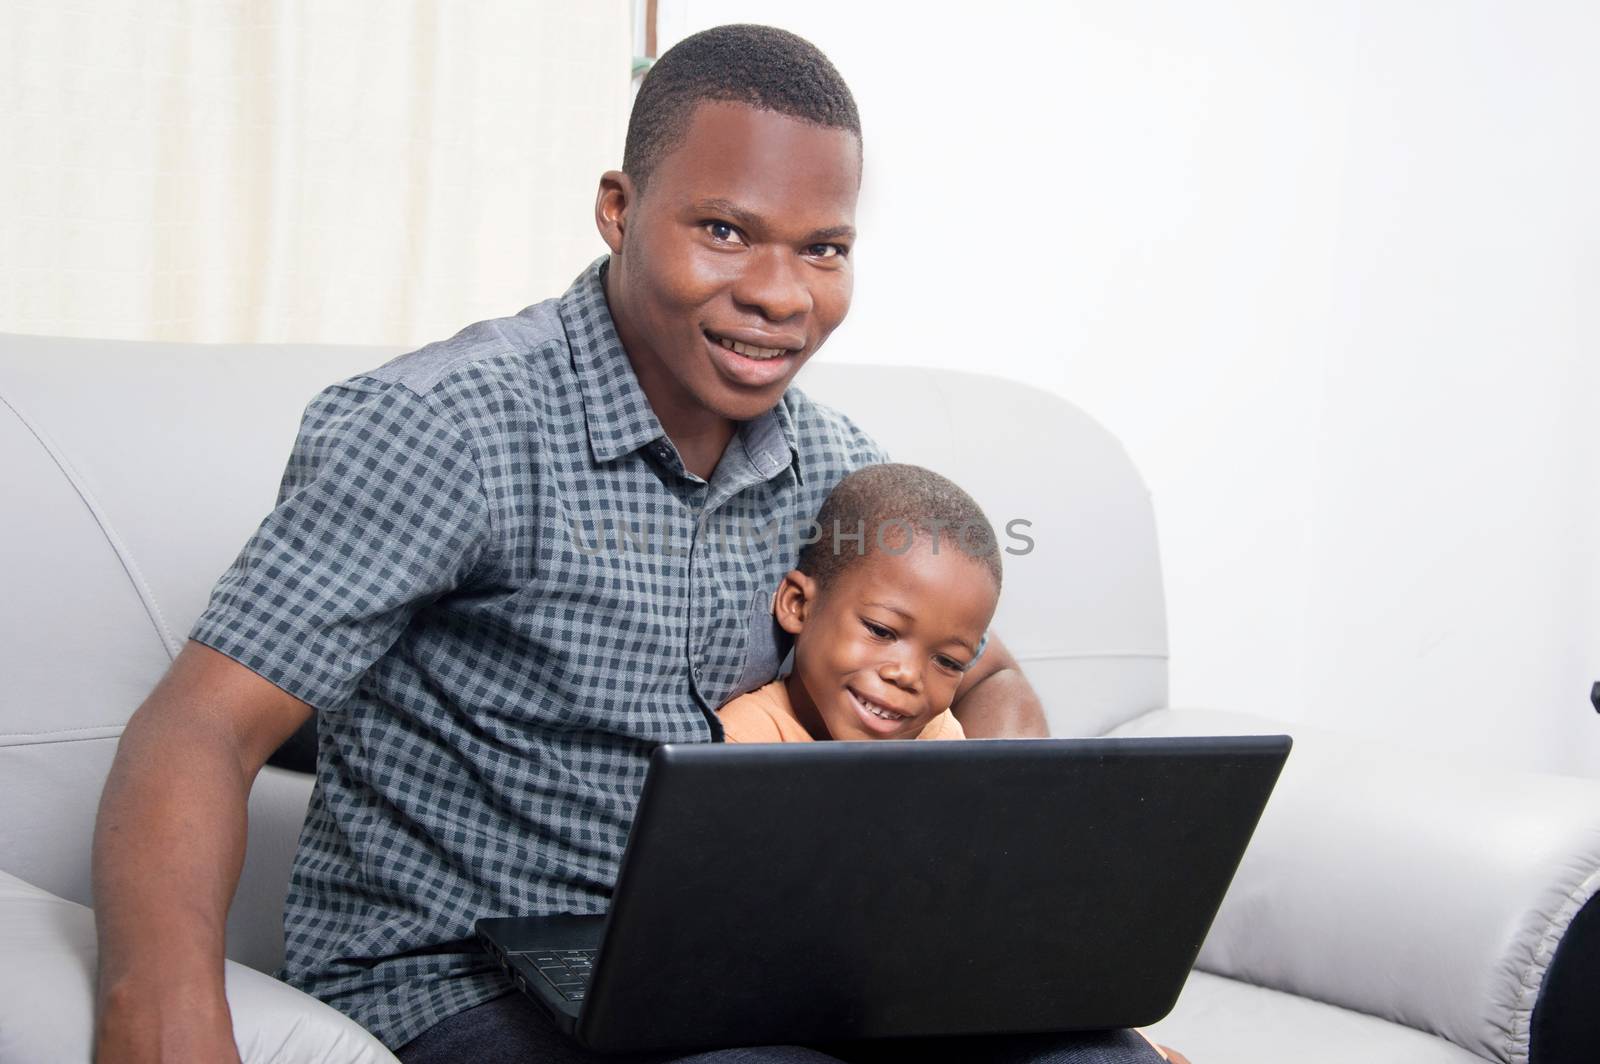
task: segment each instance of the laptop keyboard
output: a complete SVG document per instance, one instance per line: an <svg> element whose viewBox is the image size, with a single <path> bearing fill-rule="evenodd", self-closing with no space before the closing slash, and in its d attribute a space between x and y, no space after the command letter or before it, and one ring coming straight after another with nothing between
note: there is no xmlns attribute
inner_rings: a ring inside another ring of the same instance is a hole
<svg viewBox="0 0 1600 1064"><path fill-rule="evenodd" d="M568 1001L579 1002L583 1000L597 950L544 950L519 952L512 955L528 960L552 986L560 994Z"/></svg>

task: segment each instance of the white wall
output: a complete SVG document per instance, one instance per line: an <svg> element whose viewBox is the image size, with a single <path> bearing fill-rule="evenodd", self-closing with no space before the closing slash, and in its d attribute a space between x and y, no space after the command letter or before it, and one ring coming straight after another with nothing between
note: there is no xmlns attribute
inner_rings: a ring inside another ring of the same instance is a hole
<svg viewBox="0 0 1600 1064"><path fill-rule="evenodd" d="M804 34L827 52L853 87L863 115L867 160L854 310L823 356L837 360L977 367L1059 391L1102 419L1124 440L1155 493L1169 593L1174 703L1228 706L1492 757L1516 766L1600 776L1600 721L1586 703L1590 681L1600 678L1600 208L1600 139L1593 134L1600 95L1600 7L1585 3L1136 3L893 5L817 0L800 7L763 0L661 0L661 47L721 21L767 21Z"/></svg>

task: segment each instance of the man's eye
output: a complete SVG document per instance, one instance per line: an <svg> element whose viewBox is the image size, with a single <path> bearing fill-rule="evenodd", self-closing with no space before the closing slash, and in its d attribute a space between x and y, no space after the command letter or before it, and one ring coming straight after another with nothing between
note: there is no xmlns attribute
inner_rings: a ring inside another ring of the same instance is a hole
<svg viewBox="0 0 1600 1064"><path fill-rule="evenodd" d="M718 221L708 221L702 225L715 241L727 243L743 243L738 239L738 231L729 223Z"/></svg>
<svg viewBox="0 0 1600 1064"><path fill-rule="evenodd" d="M841 258L847 253L847 249L841 245L833 244L816 244L811 246L806 250L814 257L822 259L836 259Z"/></svg>

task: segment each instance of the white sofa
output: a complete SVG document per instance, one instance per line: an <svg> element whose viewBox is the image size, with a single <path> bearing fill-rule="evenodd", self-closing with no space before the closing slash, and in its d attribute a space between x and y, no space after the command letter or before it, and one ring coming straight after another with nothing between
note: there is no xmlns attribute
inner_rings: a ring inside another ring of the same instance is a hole
<svg viewBox="0 0 1600 1064"><path fill-rule="evenodd" d="M952 372L829 365L825 356L801 375L802 388L850 414L901 459L933 466L971 488L998 526L1022 518L1035 550L1009 559L1006 595L996 625L1045 700L1054 733L1138 735L1292 731L1296 748L1177 1008L1155 1031L1199 1064L1447 1064L1600 1061L1600 782L1466 769L1381 745L1223 712L1168 708L1164 603L1150 497L1117 440L1066 401L1011 382ZM270 506L303 405L323 385L377 365L396 352L369 348L143 344L0 335L0 561L4 565L0 666L0 1059L10 1064L88 1060L94 956L88 873L94 809L123 724L167 666L215 581ZM246 1061L381 1061L393 1058L354 1023L269 977L281 955L280 910L310 777L268 767L253 789L247 862L229 922L230 1000Z"/></svg>

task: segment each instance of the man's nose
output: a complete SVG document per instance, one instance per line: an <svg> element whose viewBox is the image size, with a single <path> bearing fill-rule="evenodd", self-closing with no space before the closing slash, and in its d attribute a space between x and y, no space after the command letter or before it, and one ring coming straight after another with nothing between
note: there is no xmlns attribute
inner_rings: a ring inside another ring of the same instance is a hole
<svg viewBox="0 0 1600 1064"><path fill-rule="evenodd" d="M802 272L806 265L789 250L778 246L756 248L748 257L746 268L735 283L732 294L736 304L756 309L768 322L783 322L808 312L814 303Z"/></svg>

